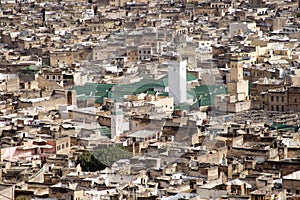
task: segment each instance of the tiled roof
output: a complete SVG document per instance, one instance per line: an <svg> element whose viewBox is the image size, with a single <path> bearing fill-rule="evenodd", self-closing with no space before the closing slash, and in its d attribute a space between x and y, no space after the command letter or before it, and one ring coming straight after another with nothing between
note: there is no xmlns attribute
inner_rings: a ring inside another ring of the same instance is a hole
<svg viewBox="0 0 300 200"><path fill-rule="evenodd" d="M198 106L207 106L214 105L214 97L219 94L227 94L227 89L223 84L222 86L218 85L201 85L193 88L189 93L191 95L196 99L194 100L198 100Z"/></svg>
<svg viewBox="0 0 300 200"><path fill-rule="evenodd" d="M88 97L95 97L97 103L103 103L103 98L108 96L108 93L114 85L115 84L102 84L92 83L88 83L82 86L74 86L72 89L76 90L77 95L83 95L83 94Z"/></svg>

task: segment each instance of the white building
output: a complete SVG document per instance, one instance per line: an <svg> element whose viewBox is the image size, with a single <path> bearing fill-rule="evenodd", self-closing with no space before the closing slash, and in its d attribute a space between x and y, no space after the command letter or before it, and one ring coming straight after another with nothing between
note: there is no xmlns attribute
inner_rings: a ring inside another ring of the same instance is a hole
<svg viewBox="0 0 300 200"><path fill-rule="evenodd" d="M153 55L152 48L152 47L148 45L143 45L139 47L138 50L138 60L140 61L144 60L148 60L152 58L152 53Z"/></svg>
<svg viewBox="0 0 300 200"><path fill-rule="evenodd" d="M235 23L230 23L229 26L229 32L230 36L240 35L243 34L241 35L246 35L250 32L253 32L258 31L257 26L256 28L256 23L254 22L248 23L250 22L233 22Z"/></svg>
<svg viewBox="0 0 300 200"><path fill-rule="evenodd" d="M111 138L113 139L117 136L118 136L123 133L123 119L124 115L119 103L114 103L113 108L111 112Z"/></svg>
<svg viewBox="0 0 300 200"><path fill-rule="evenodd" d="M168 73L168 74L169 96L174 98L174 103L177 104L183 103L187 101L187 88L186 73L187 61L185 60L183 61L179 59L177 60L173 60L169 62Z"/></svg>

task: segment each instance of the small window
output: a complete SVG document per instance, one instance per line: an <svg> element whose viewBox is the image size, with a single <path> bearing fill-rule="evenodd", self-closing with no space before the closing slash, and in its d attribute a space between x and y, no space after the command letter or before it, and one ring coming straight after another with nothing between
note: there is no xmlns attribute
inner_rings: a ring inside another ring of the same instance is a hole
<svg viewBox="0 0 300 200"><path fill-rule="evenodd" d="M282 97L282 102L284 102L284 99L286 98Z"/></svg>
<svg viewBox="0 0 300 200"><path fill-rule="evenodd" d="M52 78L54 80L57 78L53 75Z"/></svg>
<svg viewBox="0 0 300 200"><path fill-rule="evenodd" d="M274 100L274 97L272 95L271 97L271 102L275 101Z"/></svg>

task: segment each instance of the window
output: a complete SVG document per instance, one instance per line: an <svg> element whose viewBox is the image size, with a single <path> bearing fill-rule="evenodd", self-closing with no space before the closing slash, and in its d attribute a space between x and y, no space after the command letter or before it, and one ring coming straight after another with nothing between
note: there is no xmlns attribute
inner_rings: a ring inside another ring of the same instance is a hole
<svg viewBox="0 0 300 200"><path fill-rule="evenodd" d="M298 190L296 190L296 193L297 195L300 194L300 191Z"/></svg>
<svg viewBox="0 0 300 200"><path fill-rule="evenodd" d="M47 80L50 80L48 79L50 78L48 74L46 77Z"/></svg>
<svg viewBox="0 0 300 200"><path fill-rule="evenodd" d="M286 98L282 97L282 102L284 102L284 99Z"/></svg>
<svg viewBox="0 0 300 200"><path fill-rule="evenodd" d="M53 75L52 78L54 81L56 79L55 75Z"/></svg>
<svg viewBox="0 0 300 200"><path fill-rule="evenodd" d="M271 102L275 101L274 100L274 97L272 95L271 97Z"/></svg>
<svg viewBox="0 0 300 200"><path fill-rule="evenodd" d="M280 97L276 96L276 102L279 102L279 98Z"/></svg>

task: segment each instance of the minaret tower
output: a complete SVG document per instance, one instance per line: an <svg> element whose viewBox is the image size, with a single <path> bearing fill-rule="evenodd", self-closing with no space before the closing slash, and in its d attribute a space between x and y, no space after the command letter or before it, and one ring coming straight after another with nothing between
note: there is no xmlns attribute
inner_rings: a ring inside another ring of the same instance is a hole
<svg viewBox="0 0 300 200"><path fill-rule="evenodd" d="M187 62L185 59L184 61L178 56L169 62L168 73L169 94L169 96L174 98L174 103L176 104L185 103L187 100L187 90L186 71Z"/></svg>
<svg viewBox="0 0 300 200"><path fill-rule="evenodd" d="M122 109L120 107L120 103L114 101L113 106L111 113L111 138L113 139L117 139L114 137L118 136L123 133L123 119L124 115Z"/></svg>
<svg viewBox="0 0 300 200"><path fill-rule="evenodd" d="M243 101L249 99L248 95L249 93L248 80L244 80L243 77L243 61L241 57L232 57L230 61L230 69L231 67L230 76L230 80L228 83L228 94L231 96L235 96L237 102L238 101Z"/></svg>

